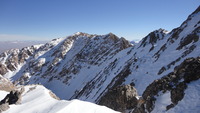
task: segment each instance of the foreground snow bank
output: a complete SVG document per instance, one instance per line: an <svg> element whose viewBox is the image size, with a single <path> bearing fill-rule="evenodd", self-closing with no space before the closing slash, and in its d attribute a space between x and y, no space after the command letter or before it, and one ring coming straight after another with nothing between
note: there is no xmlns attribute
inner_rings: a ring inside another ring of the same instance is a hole
<svg viewBox="0 0 200 113"><path fill-rule="evenodd" d="M3 98L4 100L4 97L8 94L10 93L5 91L0 90L0 102Z"/></svg>
<svg viewBox="0 0 200 113"><path fill-rule="evenodd" d="M33 85L29 86L25 86L25 90L23 94L22 95L22 103L19 105L10 105L10 108L6 111L3 113L116 113L118 112L114 111L113 110L106 107L97 105L89 102L86 102L78 100L67 101L65 100L57 100L53 98L49 90L48 90L44 87L40 85ZM0 95L5 95L5 92L0 91Z"/></svg>

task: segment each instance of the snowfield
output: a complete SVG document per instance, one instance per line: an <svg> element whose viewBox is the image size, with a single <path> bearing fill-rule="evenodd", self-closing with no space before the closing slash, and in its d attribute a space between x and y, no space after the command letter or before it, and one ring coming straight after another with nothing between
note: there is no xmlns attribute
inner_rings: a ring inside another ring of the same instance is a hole
<svg viewBox="0 0 200 113"><path fill-rule="evenodd" d="M188 87L185 92L185 96L184 96L183 100L180 101L177 106L176 106L172 109L169 110L168 113L199 113L200 111L200 82L199 80L194 82L193 82L189 84L188 83Z"/></svg>
<svg viewBox="0 0 200 113"><path fill-rule="evenodd" d="M0 100L4 99L4 98L9 92L4 91L0 90Z"/></svg>
<svg viewBox="0 0 200 113"><path fill-rule="evenodd" d="M89 102L86 102L78 100L73 100L69 101L63 100L58 100L51 97L50 92L50 91L43 86L41 85L28 85L30 86L25 86L25 90L23 94L22 95L22 103L19 105L10 105L10 108L6 111L2 113L120 113L106 107L97 105ZM0 99L3 99L8 92L0 91Z"/></svg>
<svg viewBox="0 0 200 113"><path fill-rule="evenodd" d="M97 105L91 103L98 103L101 99L108 91L113 89L117 86L132 84L137 90L138 95L142 97L146 97L144 103L148 101L148 96L143 95L148 87L155 81L167 76L171 72L175 73L177 67L186 59L200 57L200 5L199 8L193 13L178 27L169 32L163 29L156 30L150 33L140 41L138 43L132 42L132 44L124 38L120 38L111 33L103 35L90 34L79 32L69 36L53 40L43 45L32 46L21 49L13 49L0 54L0 74L18 85L25 85L25 91L22 96L22 103L19 105L11 105L10 108L4 113L77 113L109 113L116 112L106 107ZM200 91L199 80L186 85L188 86L184 93L185 93L183 100L177 100L178 102L174 102L171 98L171 89L163 93L164 88L158 88L158 91L147 93L150 97L158 99L154 102L152 100L152 108L148 107L149 112L158 113L200 113ZM57 100L51 97L50 90L56 94L60 98L66 100ZM166 112L166 107L172 103L177 105ZM8 92L0 92L0 98L3 98ZM164 86L161 82L156 84ZM43 84L41 85L30 85L32 84ZM165 83L166 85L170 85L169 83ZM170 77L170 82L173 77ZM142 109L147 110L147 108L143 108ZM172 89L179 90L174 88Z"/></svg>

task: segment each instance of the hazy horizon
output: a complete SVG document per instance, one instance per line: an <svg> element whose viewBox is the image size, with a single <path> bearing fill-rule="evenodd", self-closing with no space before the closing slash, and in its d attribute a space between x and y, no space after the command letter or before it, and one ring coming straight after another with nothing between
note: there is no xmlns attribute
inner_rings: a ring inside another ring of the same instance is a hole
<svg viewBox="0 0 200 113"><path fill-rule="evenodd" d="M0 41L0 55L3 51L4 52L8 50L15 49L23 49L21 48L32 46L33 45L44 44L48 41Z"/></svg>
<svg viewBox="0 0 200 113"><path fill-rule="evenodd" d="M14 1L0 0L0 12L1 16L0 21L0 41L11 40L50 40L71 35L77 32L83 32L91 34L96 34L103 35L111 32L115 34L120 37L123 37L130 41L139 39L143 38L151 32L160 28L170 31L175 28L180 26L183 21L187 19L187 16L193 12L199 5L200 0L184 0L186 1L178 0L169 0L165 2L159 0L149 1L132 1L110 0L102 0L98 1L88 0L87 1L77 0L70 1L60 0L56 1L52 0L36 0L32 1L26 0L12 0Z"/></svg>

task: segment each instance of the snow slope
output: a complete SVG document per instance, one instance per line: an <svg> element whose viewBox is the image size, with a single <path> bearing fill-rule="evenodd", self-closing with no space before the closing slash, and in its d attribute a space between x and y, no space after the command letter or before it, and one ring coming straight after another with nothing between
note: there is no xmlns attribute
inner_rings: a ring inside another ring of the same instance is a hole
<svg viewBox="0 0 200 113"><path fill-rule="evenodd" d="M28 85L30 86L25 86L25 91L22 95L22 103L19 105L10 105L10 108L6 111L2 113L119 113L106 107L93 104L94 103L80 101L78 100L73 100L69 101L63 100L57 100L51 97L49 92L51 92L44 87L40 85ZM0 95L4 94L5 96L5 92L0 91Z"/></svg>
<svg viewBox="0 0 200 113"><path fill-rule="evenodd" d="M1 90L0 91L0 100L3 100L4 98L9 92L8 92Z"/></svg>
<svg viewBox="0 0 200 113"><path fill-rule="evenodd" d="M161 78L174 70L174 68L183 62L187 58L200 56L200 42L199 38L200 34L200 7L195 12L191 14L183 24L169 32L163 29L156 30L150 33L138 43L135 45L130 44L126 39L118 37L111 33L104 35L92 35L79 32L65 38L55 39L50 42L43 45L24 48L21 50L12 50L5 52L0 55L0 74L8 78L18 84L41 84L55 93L59 98L68 100L77 99L97 103L108 90L120 85L129 84L134 84L134 86L137 90L140 96L142 95L145 90L153 81ZM167 98L170 96L166 94L158 98L161 104L166 104L163 98Z"/></svg>
<svg viewBox="0 0 200 113"><path fill-rule="evenodd" d="M170 98L170 94L169 92L164 94L158 98L157 99L156 103L155 104L155 109L151 112L154 113L199 113L200 107L200 96L199 98L200 92L200 81L195 81L193 82L189 84L188 83L188 87L185 92L185 96L184 96L183 100L180 101L177 106L174 107L174 108L167 111L166 110L165 106L169 105L171 102Z"/></svg>
<svg viewBox="0 0 200 113"><path fill-rule="evenodd" d="M10 78L13 81L17 80L21 84L34 84L39 83L52 90L58 96L63 99L68 99L79 98L82 100L87 100L93 102L98 98L101 93L97 93L104 91L112 79L115 75L104 77L105 73L110 74L107 71L110 65L109 64L113 62L113 57L120 51L131 46L129 42L123 38L119 38L111 33L104 35L91 35L84 33L77 33L62 39L56 39L51 42L41 46L37 49L33 47L31 51L28 47L26 51L19 50L15 52L17 54L9 53L5 53L1 55L6 57L1 58L2 65L6 65L8 64L11 66L4 66L7 67L13 67L13 73L11 73L10 69L4 68L9 71L3 76ZM98 83L94 86L86 86L94 80L102 78L103 81L96 81L100 83ZM81 95L78 95L87 87L88 91L84 93L82 97L77 97ZM23 54L27 55L30 50L30 55L24 58L19 54ZM22 57L24 60L18 64L18 60L21 60ZM97 86L99 88L93 88ZM90 90L93 90L92 94ZM100 85L104 83L104 85Z"/></svg>
<svg viewBox="0 0 200 113"><path fill-rule="evenodd" d="M185 92L185 96L184 96L183 100L180 101L179 104L172 109L169 110L168 113L199 113L200 109L200 81L196 81L191 83L188 85L188 87Z"/></svg>

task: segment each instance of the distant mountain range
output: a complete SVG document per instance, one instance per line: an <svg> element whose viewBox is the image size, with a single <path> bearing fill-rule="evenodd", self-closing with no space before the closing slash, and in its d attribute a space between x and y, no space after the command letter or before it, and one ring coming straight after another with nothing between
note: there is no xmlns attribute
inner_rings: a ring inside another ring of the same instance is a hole
<svg viewBox="0 0 200 113"><path fill-rule="evenodd" d="M48 41L0 41L0 53L7 51L5 50L16 49L16 48L19 49L23 49L21 48L26 47L39 44L44 44Z"/></svg>
<svg viewBox="0 0 200 113"><path fill-rule="evenodd" d="M79 32L65 38L55 39L45 44L26 47L22 49L14 49L4 52L0 56L0 75L14 82L15 85L20 85L41 84L56 94L59 98L68 100L77 99L94 103L106 106L120 112L141 113L145 113L149 112L156 113L162 113L166 112L173 113L186 113L190 112L195 113L199 112L200 85L200 42L199 38L200 34L200 7L198 7L180 26L169 32L163 29L156 30L150 33L137 44L132 44L124 38L120 38L111 33L104 35L96 35Z"/></svg>

